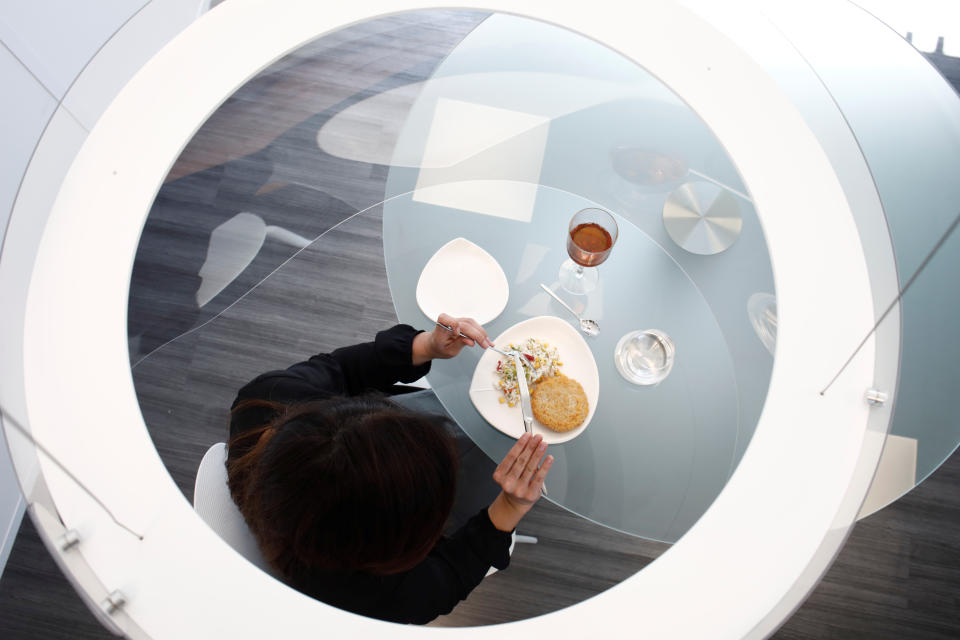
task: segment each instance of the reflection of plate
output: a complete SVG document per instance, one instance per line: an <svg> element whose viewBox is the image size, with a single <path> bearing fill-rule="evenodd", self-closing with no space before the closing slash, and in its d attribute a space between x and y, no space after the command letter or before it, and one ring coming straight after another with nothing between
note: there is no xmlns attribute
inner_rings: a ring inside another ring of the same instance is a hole
<svg viewBox="0 0 960 640"><path fill-rule="evenodd" d="M755 293L748 299L748 316L757 335L770 354L774 356L777 334L777 315L776 298L770 293Z"/></svg>
<svg viewBox="0 0 960 640"><path fill-rule="evenodd" d="M509 288L505 274L496 260L487 252L475 244L461 237L449 242L438 250L429 260L421 273L416 290L416 298L418 305L431 321L436 321L441 312L457 317L471 317L481 324L486 324L498 316L506 306L509 294Z"/></svg>
<svg viewBox="0 0 960 640"><path fill-rule="evenodd" d="M611 151L611 161L614 171L625 180L634 184L645 186L655 186L664 185L668 187L684 179L688 173L687 163L681 158L654 151L637 148L625 147L620 147Z"/></svg>
<svg viewBox="0 0 960 640"><path fill-rule="evenodd" d="M561 372L579 382L583 387L589 403L589 411L584 423L569 432L558 433L547 428L534 419L533 434L541 434L548 444L562 443L577 437L589 424L595 412L599 396L599 373L593 354L582 336L567 322L554 316L538 316L514 325L495 338L494 343L501 348L512 342L517 343L532 337L556 347L563 363ZM497 360L503 357L488 349L481 358L474 372L469 391L470 399L483 417L494 427L509 436L519 438L524 432L520 406L510 407L498 401L502 394L495 388Z"/></svg>

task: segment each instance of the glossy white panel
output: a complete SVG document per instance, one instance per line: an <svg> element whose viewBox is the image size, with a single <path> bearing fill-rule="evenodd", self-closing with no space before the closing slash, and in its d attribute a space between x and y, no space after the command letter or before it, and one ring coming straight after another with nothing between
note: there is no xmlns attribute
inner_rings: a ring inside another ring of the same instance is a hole
<svg viewBox="0 0 960 640"><path fill-rule="evenodd" d="M64 98L63 103L89 131L119 91L140 67L161 48L197 17L200 4L199 0L164 0L160 2L152 2L130 18L120 31L104 44L102 48L89 62Z"/></svg>
<svg viewBox="0 0 960 640"><path fill-rule="evenodd" d="M883 452L869 492L859 513L858 520L873 514L901 497L914 487L917 468L917 440L891 434L887 436Z"/></svg>
<svg viewBox="0 0 960 640"><path fill-rule="evenodd" d="M266 64L327 29L386 12L424 6L416 0L368 0L322 5L311 0L288 0L282 13L266 0L232 0L187 30L141 71L106 111L64 181L33 270L16 275L31 282L23 336L27 358L23 372L32 425L127 523L145 534L141 541L120 530L62 474L44 464L62 521L90 532L80 552L106 586L122 586L131 597L124 611L154 637L311 637L319 627L335 636L376 637L433 633L361 618L308 599L253 571L200 523L167 474L143 425L130 376L124 321L129 272L142 222L164 173L198 124L237 86ZM646 637L741 638L791 589L814 555L837 548L846 526L834 522L851 481L876 467L879 451L858 470L869 411L861 395L873 379L874 343L870 341L827 396L818 394L822 384L843 360L842 347L858 338L873 316L869 279L857 231L835 174L812 133L773 82L748 56L690 11L670 2L643 4L643 20L613 20L625 7L610 0L585 5L534 0L488 0L484 5L493 10L524 10L602 41L644 63L700 113L735 159L765 224L774 265L781 323L773 376L762 420L738 470L710 510L673 548L639 574L581 605L507 627L513 634L579 636L605 624ZM504 636L500 626L434 633L441 635ZM102 421L100 397L109 392L114 420ZM211 41L230 51L230 56L209 56ZM742 19L769 30L752 11L743 11ZM238 607L270 614L237 618ZM824 311L839 306L847 310L840 319ZM805 188L796 191L797 175L803 176ZM74 312L96 307L98 316Z"/></svg>
<svg viewBox="0 0 960 640"><path fill-rule="evenodd" d="M16 198L20 183L37 143L56 105L55 100L7 49L0 47L0 81L8 95L16 96L17 100L0 100L0 138L3 142L3 151L0 155L0 245L4 240L10 211ZM0 573L3 569L21 520L24 505L20 488L13 468L5 438L0 438ZM2 321L22 320L18 309L14 314L6 297L0 297L3 301ZM12 346L4 341L3 351L9 351Z"/></svg>
<svg viewBox="0 0 960 640"><path fill-rule="evenodd" d="M61 107L51 117L36 147L23 178L7 231L9 240L0 256L0 295L3 311L0 315L0 331L3 347L0 351L0 405L22 423L27 423L22 373L24 365L23 356L24 311L28 292L28 279L23 278L32 268L48 217L57 193L55 186L63 180L77 151L86 137L86 131ZM30 497L36 476L36 453L23 437L7 428L7 441L23 490Z"/></svg>
<svg viewBox="0 0 960 640"><path fill-rule="evenodd" d="M95 2L70 0L6 0L0 10L0 38L58 99L64 95L74 79L100 47L129 17L146 4L148 0L99 0Z"/></svg>
<svg viewBox="0 0 960 640"><path fill-rule="evenodd" d="M802 49L839 105L870 164L871 173L882 202L896 257L900 283L905 287L956 216L960 197L960 183L955 179L960 168L960 107L956 92L932 65L889 29L849 4L833 12L829 26L812 16L808 3L781 22L784 33ZM916 483L924 480L955 450L960 442L960 417L952 383L960 353L960 343L947 339L960 321L960 298L955 293L960 261L956 236L951 239L919 277L894 313L902 315L903 337L900 384L895 400L896 411L890 432L917 440ZM957 3L942 3L943 32L948 34L954 22L948 19ZM858 24L856 49L849 49L839 36ZM878 308L885 308L897 295L892 290Z"/></svg>
<svg viewBox="0 0 960 640"><path fill-rule="evenodd" d="M10 210L13 205L23 174L29 162L35 146L48 120L56 107L56 101L17 59L7 49L0 47L0 79L5 95L16 96L15 100L0 100L0 138L3 142L3 150L0 154L0 242L3 241Z"/></svg>

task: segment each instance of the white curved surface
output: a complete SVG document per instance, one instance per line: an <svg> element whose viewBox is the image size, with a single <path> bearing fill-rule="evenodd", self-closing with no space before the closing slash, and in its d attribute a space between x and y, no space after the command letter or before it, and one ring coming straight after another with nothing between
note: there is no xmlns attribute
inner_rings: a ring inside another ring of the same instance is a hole
<svg viewBox="0 0 960 640"><path fill-rule="evenodd" d="M429 321L436 321L442 313L457 317L471 317L481 324L487 324L501 314L507 303L509 296L509 284L501 266L486 250L464 238L458 237L445 244L428 260L421 273L416 290L416 298L418 306Z"/></svg>
<svg viewBox="0 0 960 640"><path fill-rule="evenodd" d="M243 562L202 524L172 482L150 441L134 396L125 343L125 314L130 272L141 226L165 173L201 121L255 71L318 34L378 14L430 6L410 0L364 0L335 4L290 0L281 12L268 0L230 0L186 30L141 70L103 115L72 166L51 213L34 268L18 275L31 283L24 325L24 385L31 427L126 523L144 534L142 542L120 529L51 465L41 465L62 520L82 534L81 552L103 584L127 593L126 613L151 637L313 637L317 632L364 637L426 633L580 637L599 621L639 637L739 638L746 636L788 594L813 558L838 546L847 523L833 522L850 484L871 462L860 457L869 412L862 393L872 382L874 355L872 340L825 397L818 394L874 320L870 286L856 228L834 173L812 134L767 75L732 44L688 10L668 2L643 6L642 19L623 20L624 5L606 0L587 5L536 0L487 0L481 8L522 13L570 27L639 61L685 99L710 126L735 161L757 205L770 247L778 295L779 327L776 362L763 415L740 466L716 502L690 532L648 568L598 597L553 614L506 626L430 631L375 621L348 614L295 593ZM747 11L739 18L770 30L763 20ZM211 41L230 56L208 56ZM271 612L262 616L236 616L243 610ZM841 319L828 311L836 307L847 310ZM798 174L806 180L804 190L795 189Z"/></svg>
<svg viewBox="0 0 960 640"><path fill-rule="evenodd" d="M5 338L0 355L0 402L6 410L23 419L22 366L22 325L27 283L14 281L30 271L38 240L60 183L89 129L120 89L142 64L198 15L198 0L120 1L81 4L56 0L33 0L28 3L4 3L0 20L0 39L9 51L0 52L0 78L8 95L17 97L4 103L0 137L5 141L0 160L4 167L0 181L0 243L15 200L17 216L9 222L17 240L4 245L2 261L11 266L14 277L0 281L0 295L5 313L0 314L0 332ZM7 510L8 499L21 499L21 489L34 486L30 470L37 465L30 446L16 441L10 450L0 438L0 531L8 531L7 546L0 548L0 568L19 527L21 510ZM40 102L52 105L49 110L33 104L40 95L47 97ZM21 476L14 476L14 466Z"/></svg>

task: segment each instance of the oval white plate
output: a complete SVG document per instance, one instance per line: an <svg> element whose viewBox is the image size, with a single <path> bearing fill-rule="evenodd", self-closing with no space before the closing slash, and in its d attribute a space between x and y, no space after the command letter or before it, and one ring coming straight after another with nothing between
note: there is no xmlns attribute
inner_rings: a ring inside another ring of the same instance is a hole
<svg viewBox="0 0 960 640"><path fill-rule="evenodd" d="M545 442L552 444L570 441L584 431L591 421L596 409L599 396L599 374L594 356L581 334L566 321L552 316L539 316L521 322L510 327L493 340L498 347L520 342L532 337L556 347L562 362L561 372L581 384L587 396L589 405L588 414L583 424L573 430L561 433L550 430L534 418L533 433L542 435ZM481 358L474 372L468 396L482 416L495 428L507 435L518 439L524 432L520 404L512 407L498 401L503 394L495 387L497 362L503 356L488 349Z"/></svg>
<svg viewBox="0 0 960 640"><path fill-rule="evenodd" d="M498 316L505 308L509 295L509 286L504 271L493 257L477 245L461 237L450 241L438 250L429 260L421 273L416 290L416 298L418 305L431 321L436 321L440 313L446 313L456 317L471 317L481 324L486 324Z"/></svg>

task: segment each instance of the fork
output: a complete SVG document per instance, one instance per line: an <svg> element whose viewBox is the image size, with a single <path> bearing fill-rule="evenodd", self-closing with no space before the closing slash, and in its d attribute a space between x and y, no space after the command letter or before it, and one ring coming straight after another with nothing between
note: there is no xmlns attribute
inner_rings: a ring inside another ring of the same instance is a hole
<svg viewBox="0 0 960 640"><path fill-rule="evenodd" d="M513 350L509 352L505 352L493 346L488 347L488 348L502 355L507 358L511 358L515 355L523 356L520 361L529 366L529 362L530 356L518 350ZM450 332L453 331L452 327L436 321L436 325ZM468 336L459 331L459 336L472 340L474 339Z"/></svg>

